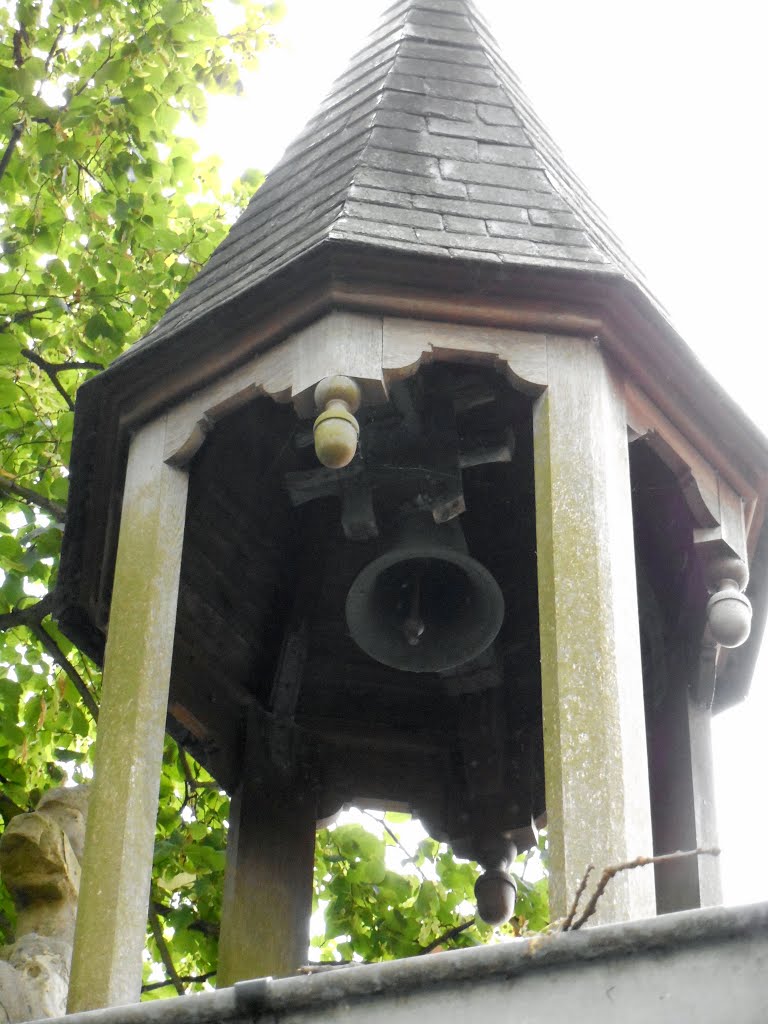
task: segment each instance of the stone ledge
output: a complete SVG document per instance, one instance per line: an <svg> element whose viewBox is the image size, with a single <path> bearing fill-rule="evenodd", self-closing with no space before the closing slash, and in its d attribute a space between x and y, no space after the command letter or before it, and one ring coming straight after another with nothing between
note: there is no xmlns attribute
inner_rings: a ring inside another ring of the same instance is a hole
<svg viewBox="0 0 768 1024"><path fill-rule="evenodd" d="M710 909L479 948L282 980L260 979L213 993L71 1015L66 1024L201 1024L245 1021L293 1024L412 1024L455 1024L478 1020L491 1024L520 1020L532 1024L589 1019L591 1024L679 1024L733 1021L739 1024L764 1024L768 1010L768 902L744 907Z"/></svg>

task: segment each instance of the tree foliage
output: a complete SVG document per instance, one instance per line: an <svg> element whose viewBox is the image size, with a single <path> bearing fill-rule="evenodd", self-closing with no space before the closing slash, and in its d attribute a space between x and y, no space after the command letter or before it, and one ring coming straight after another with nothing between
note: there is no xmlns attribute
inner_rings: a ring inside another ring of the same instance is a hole
<svg viewBox="0 0 768 1024"><path fill-rule="evenodd" d="M23 0L0 6L0 785L0 828L16 814L33 808L43 790L67 780L86 781L99 699L99 670L58 631L50 613L66 504L76 387L145 333L205 261L260 178L250 171L225 195L215 159L195 160L195 146L184 126L204 119L208 93L238 91L240 69L254 66L277 14L277 4L243 0L241 27L224 35L204 0ZM478 925L466 925L475 871L426 839L403 870L392 869L395 828L390 821L369 831L354 823L319 833L316 899L325 910L325 933L314 939L320 959L381 959L423 951L438 942L469 945L485 937ZM228 800L212 780L169 739L165 752L148 934L147 995L153 996L195 989L215 970ZM545 902L542 883L524 887L528 925L538 927ZM0 944L13 929L13 912L8 896L0 892Z"/></svg>
<svg viewBox="0 0 768 1024"><path fill-rule="evenodd" d="M54 0L0 5L0 627L0 813L4 825L16 813L33 808L42 791L62 781L87 779L99 692L99 671L59 633L49 613L63 527L76 387L146 332L188 282L226 232L235 208L259 182L253 171L224 195L215 160L195 161L196 143L181 128L204 118L208 93L238 90L240 69L255 66L277 12L276 4L242 3L241 26L224 36L204 0ZM206 779L200 789L177 749L169 747L164 772L155 889L159 907L176 899L183 875L196 873L194 912L203 923L215 917L213 905L223 858L225 799ZM187 934L182 927L178 941L184 965L212 964L215 935L202 930ZM187 807L189 823L179 832L179 814ZM6 895L2 908L8 921L13 917Z"/></svg>

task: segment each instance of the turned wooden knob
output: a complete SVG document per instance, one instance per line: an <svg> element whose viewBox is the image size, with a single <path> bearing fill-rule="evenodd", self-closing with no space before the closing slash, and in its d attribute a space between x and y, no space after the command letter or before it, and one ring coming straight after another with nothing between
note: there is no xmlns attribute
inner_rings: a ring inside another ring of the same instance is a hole
<svg viewBox="0 0 768 1024"><path fill-rule="evenodd" d="M349 377L337 375L323 379L315 388L315 401L319 414L315 421L313 429L316 455L321 463L328 468L339 469L349 464L356 454L359 437L359 425L353 413L360 407L361 393L359 385Z"/></svg>
<svg viewBox="0 0 768 1024"><path fill-rule="evenodd" d="M750 635L752 616L752 607L750 601L743 592L749 580L748 566L741 559L731 556L713 559L708 568L709 585L712 594L707 605L707 625L709 634L715 642L726 648L734 648L742 645Z"/></svg>

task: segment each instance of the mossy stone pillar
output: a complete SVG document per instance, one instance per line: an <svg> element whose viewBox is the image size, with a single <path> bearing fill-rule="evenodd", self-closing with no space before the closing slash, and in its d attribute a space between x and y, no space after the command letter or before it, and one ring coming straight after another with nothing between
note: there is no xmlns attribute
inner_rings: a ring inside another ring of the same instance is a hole
<svg viewBox="0 0 768 1024"><path fill-rule="evenodd" d="M547 342L549 384L534 408L534 445L546 794L551 855L550 901L553 919L565 915L578 883L590 863L598 869L653 851L651 824L626 425L622 395L596 342L572 338L550 338ZM653 872L649 869L622 873L614 879L599 905L598 921L605 923L655 915Z"/></svg>
<svg viewBox="0 0 768 1024"><path fill-rule="evenodd" d="M128 461L104 670L104 677L67 1011L73 1012L139 1001L150 882L186 506L187 474L162 463L166 424L164 417L142 429L132 440Z"/></svg>

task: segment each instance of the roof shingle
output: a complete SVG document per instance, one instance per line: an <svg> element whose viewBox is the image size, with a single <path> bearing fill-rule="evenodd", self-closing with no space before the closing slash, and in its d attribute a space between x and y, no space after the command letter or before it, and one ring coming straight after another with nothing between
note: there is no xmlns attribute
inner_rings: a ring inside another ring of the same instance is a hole
<svg viewBox="0 0 768 1024"><path fill-rule="evenodd" d="M205 267L139 346L158 343L197 321L208 318L326 240L342 240L466 260L491 260L615 275L631 279L647 294L640 276L540 122L471 0L402 0L384 13L381 25L336 83L316 114L288 149Z"/></svg>

